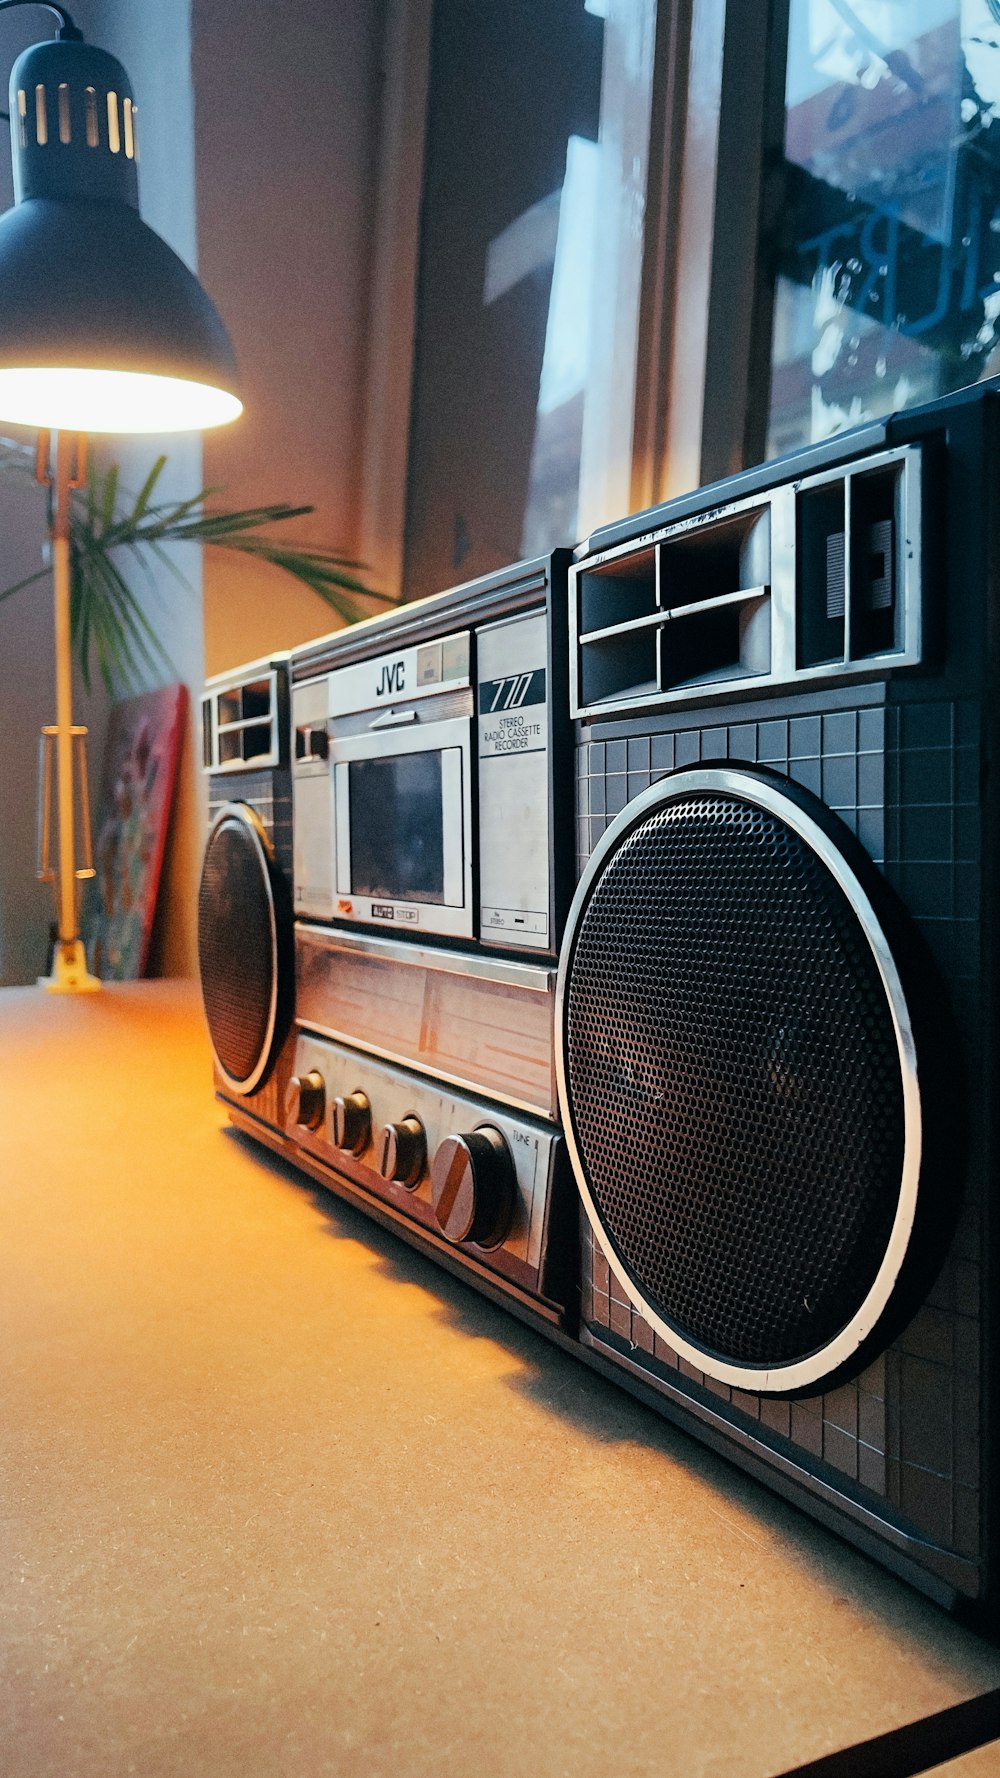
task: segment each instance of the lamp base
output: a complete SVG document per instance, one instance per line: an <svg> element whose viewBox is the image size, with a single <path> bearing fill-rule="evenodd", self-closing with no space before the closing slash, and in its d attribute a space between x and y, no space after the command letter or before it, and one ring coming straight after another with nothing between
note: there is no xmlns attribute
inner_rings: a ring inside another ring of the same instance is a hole
<svg viewBox="0 0 1000 1778"><path fill-rule="evenodd" d="M100 990L102 983L88 971L84 942L77 938L68 940L57 939L54 949L52 975L39 978L39 985L53 993L88 993Z"/></svg>

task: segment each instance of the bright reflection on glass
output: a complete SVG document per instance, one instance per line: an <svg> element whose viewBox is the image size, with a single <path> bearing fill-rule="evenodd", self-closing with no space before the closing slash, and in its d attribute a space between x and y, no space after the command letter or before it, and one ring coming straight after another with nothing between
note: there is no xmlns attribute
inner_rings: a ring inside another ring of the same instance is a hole
<svg viewBox="0 0 1000 1778"><path fill-rule="evenodd" d="M113 370L45 367L0 369L0 421L55 430L101 433L153 433L202 430L230 422L242 412L242 403L228 391L198 382L154 375Z"/></svg>
<svg viewBox="0 0 1000 1778"><path fill-rule="evenodd" d="M986 0L791 0L785 118L786 203L777 241L769 455L978 380L1000 368L1000 28Z"/></svg>
<svg viewBox="0 0 1000 1778"><path fill-rule="evenodd" d="M592 304L600 157L598 143L573 135L567 142L566 176L555 206L556 226L552 277L540 378L521 551L526 556L544 552L553 539L575 536L578 522L579 477L584 397L590 369Z"/></svg>
<svg viewBox="0 0 1000 1778"><path fill-rule="evenodd" d="M630 508L638 323L657 0L546 0L545 6L469 7L466 0L435 0L409 460L404 586L410 598L577 539L581 532Z"/></svg>
<svg viewBox="0 0 1000 1778"><path fill-rule="evenodd" d="M534 556L629 508L636 337L641 266L641 228L635 226L644 209L654 6L643 0L584 0L585 10L604 20L605 34L598 141L572 134L567 141L565 181L552 199L556 221L552 274L520 553Z"/></svg>

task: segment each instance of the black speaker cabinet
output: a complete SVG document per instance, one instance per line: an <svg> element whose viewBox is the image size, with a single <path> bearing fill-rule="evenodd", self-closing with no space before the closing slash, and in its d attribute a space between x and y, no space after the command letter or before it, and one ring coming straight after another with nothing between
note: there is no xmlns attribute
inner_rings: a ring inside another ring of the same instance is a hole
<svg viewBox="0 0 1000 1778"><path fill-rule="evenodd" d="M987 385L681 499L592 537L571 569L572 698L577 727L579 878L560 963L556 1034L562 1113L583 1209L582 1338L594 1363L942 1602L996 1621L997 937L998 512L1000 508L1000 395Z"/></svg>
<svg viewBox="0 0 1000 1778"><path fill-rule="evenodd" d="M214 1060L217 1092L245 1116L278 1131L282 1126L284 1094L291 1071L293 1044L289 1037L294 1001L292 798L289 750L289 692L287 655L249 664L208 681L202 704L204 769L207 775L209 828L199 890L198 939L201 990Z"/></svg>

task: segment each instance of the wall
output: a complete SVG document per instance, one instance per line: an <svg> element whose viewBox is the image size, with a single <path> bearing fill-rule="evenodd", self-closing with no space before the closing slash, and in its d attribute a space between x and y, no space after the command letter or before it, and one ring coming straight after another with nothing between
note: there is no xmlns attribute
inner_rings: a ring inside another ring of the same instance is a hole
<svg viewBox="0 0 1000 1778"><path fill-rule="evenodd" d="M227 503L241 506L276 501L314 505L316 513L287 533L355 554L358 518L359 450L384 0L285 0L280 9L260 0L237 6L192 0L200 275L226 319L242 366L246 412L236 427L205 437L205 481L223 489ZM340 620L312 593L278 572L220 552L207 552L204 565L206 668L212 673L332 630Z"/></svg>
<svg viewBox="0 0 1000 1778"><path fill-rule="evenodd" d="M0 604L0 732L4 752L0 769L0 984L30 981L45 968L48 925L55 915L51 888L35 882L37 733L42 724L54 720L53 627L51 583L49 577ZM4 474L0 476L0 591L38 569L45 533L42 491ZM103 708L90 707L86 715L100 735L103 731ZM0 203L10 203L9 167L2 168L8 186L0 194ZM75 710L84 708L78 692ZM0 45L0 60L7 52Z"/></svg>

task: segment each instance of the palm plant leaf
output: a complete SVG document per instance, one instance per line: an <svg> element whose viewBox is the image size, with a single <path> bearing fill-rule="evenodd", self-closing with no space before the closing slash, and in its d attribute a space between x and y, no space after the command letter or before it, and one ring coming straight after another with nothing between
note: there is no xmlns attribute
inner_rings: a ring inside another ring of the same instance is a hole
<svg viewBox="0 0 1000 1778"><path fill-rule="evenodd" d="M152 466L145 482L136 498L131 517L134 524L138 523L144 515L149 504L153 491L167 461L165 454L160 454Z"/></svg>
<svg viewBox="0 0 1000 1778"><path fill-rule="evenodd" d="M0 592L0 603L24 589L49 576L51 571L48 567L44 567L15 583Z"/></svg>
<svg viewBox="0 0 1000 1778"><path fill-rule="evenodd" d="M117 464L101 472L91 464L85 486L74 493L71 510L71 635L85 685L89 691L93 664L109 692L139 688L152 675L173 671L169 655L119 562L123 555L148 573L155 564L165 567L184 587L191 587L170 546L187 542L228 549L266 563L298 580L331 607L345 624L364 616L366 602L393 603L393 599L370 588L361 577L360 565L336 550L265 536L266 529L313 513L313 507L274 503L234 510L211 505L219 490L207 488L181 501L155 500L167 458L158 456L137 495L123 501ZM0 472L34 473L34 456L27 447L0 439ZM44 568L0 592L0 603L48 575Z"/></svg>

